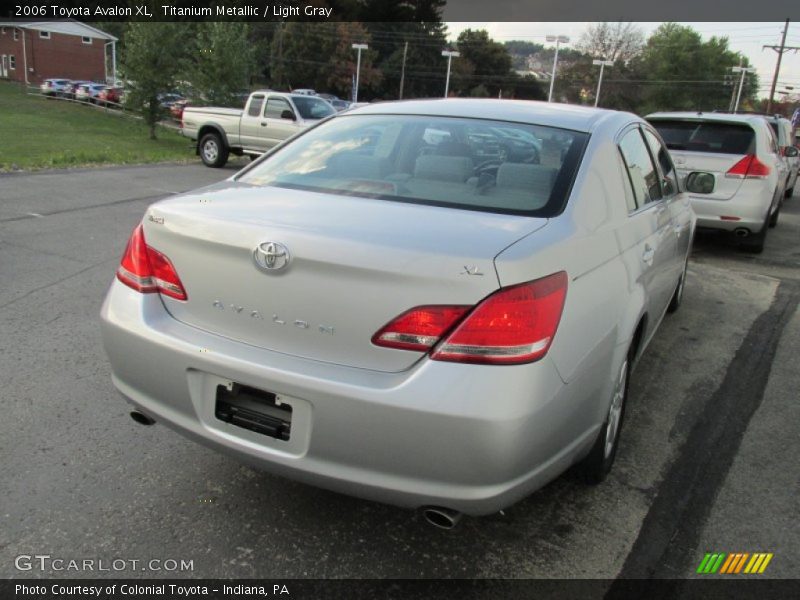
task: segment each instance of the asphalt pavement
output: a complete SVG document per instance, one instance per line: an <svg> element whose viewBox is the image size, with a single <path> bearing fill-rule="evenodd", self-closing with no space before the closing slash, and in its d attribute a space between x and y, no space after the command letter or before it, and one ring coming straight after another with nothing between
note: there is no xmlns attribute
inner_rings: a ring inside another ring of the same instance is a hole
<svg viewBox="0 0 800 600"><path fill-rule="evenodd" d="M0 577L86 576L279 578L436 577L548 578L691 577L706 551L774 552L767 576L793 577L800 553L797 498L800 479L796 358L800 349L800 195L786 202L778 227L770 232L763 255L748 255L715 236L697 237L682 308L666 318L633 375L625 426L615 469L603 485L588 488L569 473L504 512L484 518L464 518L452 532L435 529L414 512L340 495L259 472L189 441L162 426L142 427L128 417L129 407L114 390L100 342L98 313L128 237L150 202L232 176L234 168L211 170L198 164L73 170L0 175L0 373L3 415L0 422L3 492L0 496ZM46 555L66 560L95 559L127 561L121 570L90 572L19 567L19 555ZM135 562L152 560L192 561L192 569L163 571Z"/></svg>

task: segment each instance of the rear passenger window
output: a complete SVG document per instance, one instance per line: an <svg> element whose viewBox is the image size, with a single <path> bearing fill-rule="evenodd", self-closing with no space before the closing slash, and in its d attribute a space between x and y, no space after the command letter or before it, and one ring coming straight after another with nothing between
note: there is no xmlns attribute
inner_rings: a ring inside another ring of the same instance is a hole
<svg viewBox="0 0 800 600"><path fill-rule="evenodd" d="M261 110L264 102L264 98L263 94L258 96L253 96L250 102L248 109L248 116L255 117L259 117L261 113Z"/></svg>
<svg viewBox="0 0 800 600"><path fill-rule="evenodd" d="M635 128L625 134L619 145L636 201L638 207L661 199L661 191L658 174L639 129Z"/></svg>
<svg viewBox="0 0 800 600"><path fill-rule="evenodd" d="M645 137L648 143L653 156L659 165L662 174L664 178L663 183L663 194L667 197L674 195L678 191L676 173L671 159L667 150L657 137L651 131L644 129Z"/></svg>
<svg viewBox="0 0 800 600"><path fill-rule="evenodd" d="M265 117L269 118L280 119L283 111L287 110L291 111L291 107L287 101L281 98L274 98L272 97L268 99L265 113Z"/></svg>

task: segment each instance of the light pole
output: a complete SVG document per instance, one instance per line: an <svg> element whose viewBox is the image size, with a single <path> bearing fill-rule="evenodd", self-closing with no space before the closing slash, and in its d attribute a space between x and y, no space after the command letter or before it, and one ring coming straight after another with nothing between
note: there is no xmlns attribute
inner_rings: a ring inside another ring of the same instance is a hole
<svg viewBox="0 0 800 600"><path fill-rule="evenodd" d="M453 57L459 57L460 55L459 51L444 50L441 55L448 58L447 74L446 78L446 82L444 96L446 98L448 97L449 87L449 83L451 67L451 62Z"/></svg>
<svg viewBox="0 0 800 600"><path fill-rule="evenodd" d="M614 65L614 61L604 60L593 60L593 65L600 65L600 72L594 107L597 107L598 105L603 77L604 69L605 66L611 67Z"/></svg>
<svg viewBox="0 0 800 600"><path fill-rule="evenodd" d="M559 47L560 43L568 43L570 39L569 37L560 35L559 36L549 35L545 37L547 42L556 42L556 48L555 52L548 99L548 102L552 102L552 98L554 89L554 84L556 75Z"/></svg>
<svg viewBox="0 0 800 600"><path fill-rule="evenodd" d="M735 104L734 109L734 113L738 112L739 105L746 73L757 71L755 68L737 67L731 67L731 70L735 73L741 72L741 76Z"/></svg>
<svg viewBox="0 0 800 600"><path fill-rule="evenodd" d="M360 70L361 54L362 50L368 49L368 45L361 43L353 43L351 47L357 50L357 66L356 73L355 88L353 94L353 103L357 103L358 99L359 78L360 74Z"/></svg>

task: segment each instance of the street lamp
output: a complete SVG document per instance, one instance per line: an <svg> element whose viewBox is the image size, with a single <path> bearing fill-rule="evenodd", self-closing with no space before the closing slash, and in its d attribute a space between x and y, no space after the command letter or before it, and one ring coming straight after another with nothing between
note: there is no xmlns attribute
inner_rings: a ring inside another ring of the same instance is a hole
<svg viewBox="0 0 800 600"><path fill-rule="evenodd" d="M593 60L591 64L600 66L600 72L597 90L595 100L594 106L597 107L598 105L603 77L604 69L605 66L611 67L614 65L614 61L604 60Z"/></svg>
<svg viewBox="0 0 800 600"><path fill-rule="evenodd" d="M547 42L556 42L556 47L551 78L550 89L549 91L548 102L552 102L552 99L556 74L559 49L560 43L568 43L570 40L569 36L558 35L560 36L549 35L545 37Z"/></svg>
<svg viewBox="0 0 800 600"><path fill-rule="evenodd" d="M448 58L447 74L446 78L446 82L444 96L446 98L448 97L449 87L449 83L451 67L451 62L453 57L459 57L460 53L457 51L445 50L440 54Z"/></svg>
<svg viewBox="0 0 800 600"><path fill-rule="evenodd" d="M368 44L358 43L353 43L351 47L357 50L357 68L356 73L355 88L353 94L353 101L355 104L358 100L358 92L360 71L361 53L362 50L368 50Z"/></svg>
<svg viewBox="0 0 800 600"><path fill-rule="evenodd" d="M734 113L738 112L738 109L742 92L744 80L746 73L755 72L756 70L755 68L735 67L731 67L731 70L735 73L741 72L741 76L738 91L734 108Z"/></svg>

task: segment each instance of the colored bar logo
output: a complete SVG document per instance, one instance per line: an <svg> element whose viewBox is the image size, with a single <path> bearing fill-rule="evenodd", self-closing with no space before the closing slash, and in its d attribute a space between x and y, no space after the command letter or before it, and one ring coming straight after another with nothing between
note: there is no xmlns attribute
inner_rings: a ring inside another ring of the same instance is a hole
<svg viewBox="0 0 800 600"><path fill-rule="evenodd" d="M773 553L739 553L706 553L703 559L697 569L697 574L738 574L742 573L747 574L763 574L773 557Z"/></svg>

